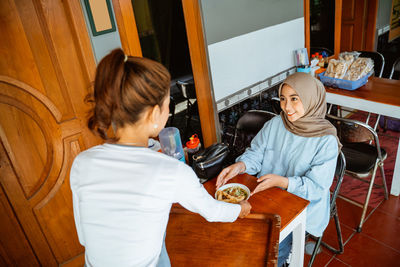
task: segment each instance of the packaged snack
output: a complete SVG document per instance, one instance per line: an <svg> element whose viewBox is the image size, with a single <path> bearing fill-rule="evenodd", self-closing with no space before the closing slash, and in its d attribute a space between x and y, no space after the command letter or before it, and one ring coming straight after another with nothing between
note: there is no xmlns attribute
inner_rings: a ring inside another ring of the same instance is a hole
<svg viewBox="0 0 400 267"><path fill-rule="evenodd" d="M373 68L374 67L374 63L372 59L371 58L367 58L359 57L352 63L343 79L349 80L353 81L358 80L369 73Z"/></svg>
<svg viewBox="0 0 400 267"><path fill-rule="evenodd" d="M339 60L331 59L329 62L325 75L325 76L342 79L344 76L351 63L349 61L343 60Z"/></svg>
<svg viewBox="0 0 400 267"><path fill-rule="evenodd" d="M344 60L350 63L350 64L354 62L359 56L362 53L360 53L356 51L351 51L353 52L343 52L339 54L339 60Z"/></svg>

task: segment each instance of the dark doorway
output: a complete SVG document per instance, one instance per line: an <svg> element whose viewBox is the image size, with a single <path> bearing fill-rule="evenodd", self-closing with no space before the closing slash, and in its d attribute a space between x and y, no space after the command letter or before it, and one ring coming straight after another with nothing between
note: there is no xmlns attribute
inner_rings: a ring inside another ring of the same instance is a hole
<svg viewBox="0 0 400 267"><path fill-rule="evenodd" d="M159 62L165 66L171 73L171 99L173 102L170 107L170 111L175 107L175 114L171 114L168 126L172 126L177 127L180 131L183 143L185 143L192 134L196 133L201 139L201 130L199 118L190 57L183 10L181 0L132 0L132 4L133 8L143 56ZM182 89L182 82L187 85Z"/></svg>

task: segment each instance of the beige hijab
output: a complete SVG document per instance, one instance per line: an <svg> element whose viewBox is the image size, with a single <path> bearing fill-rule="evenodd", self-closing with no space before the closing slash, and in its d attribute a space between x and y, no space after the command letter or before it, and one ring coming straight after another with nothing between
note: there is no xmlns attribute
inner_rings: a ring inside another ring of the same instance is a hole
<svg viewBox="0 0 400 267"><path fill-rule="evenodd" d="M296 91L300 98L304 107L305 114L300 118L293 122L289 121L286 114L282 111L280 114L286 129L296 135L307 137L318 137L327 135L331 135L335 136L338 142L339 150L341 149L341 144L337 136L336 128L327 120L325 118L327 109L325 88L321 82L309 74L299 72L291 75L279 86L279 97L281 94L281 90L284 84L288 85Z"/></svg>

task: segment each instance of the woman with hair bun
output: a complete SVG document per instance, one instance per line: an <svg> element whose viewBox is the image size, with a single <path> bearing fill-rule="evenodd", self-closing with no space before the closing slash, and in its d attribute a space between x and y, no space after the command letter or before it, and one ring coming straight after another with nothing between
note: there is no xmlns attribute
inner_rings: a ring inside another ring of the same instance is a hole
<svg viewBox="0 0 400 267"><path fill-rule="evenodd" d="M203 187L190 167L172 157L153 151L147 147L149 138L156 137L166 124L169 114L170 75L165 67L158 63L145 58L126 56L121 49L116 49L102 59L97 68L94 86L94 106L88 122L88 128L105 140L104 144L93 147L79 154L73 162L70 177L73 201L75 223L80 243L85 247L85 266L170 266L169 260L163 241L172 203L179 203L188 210L198 213L209 221L232 222L239 217L244 217L250 212L251 206L246 200L238 204L225 203L212 198ZM110 138L111 127L115 134Z"/></svg>

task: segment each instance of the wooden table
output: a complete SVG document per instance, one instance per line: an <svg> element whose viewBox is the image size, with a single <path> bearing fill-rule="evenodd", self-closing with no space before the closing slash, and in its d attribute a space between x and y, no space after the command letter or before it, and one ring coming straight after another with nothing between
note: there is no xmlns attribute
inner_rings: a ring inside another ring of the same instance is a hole
<svg viewBox="0 0 400 267"><path fill-rule="evenodd" d="M293 232L293 246L291 262L291 266L303 266L304 256L305 229L306 217L306 208L310 201L308 201L279 188L274 187L258 193L250 197L249 201L252 206L251 213L267 213L280 215L281 219L281 227L279 241L280 243L289 233ZM227 183L240 183L246 185L252 192L257 185L256 177L246 174L240 174ZM217 179L215 178L203 184L205 188L213 197L216 191L215 185Z"/></svg>
<svg viewBox="0 0 400 267"><path fill-rule="evenodd" d="M360 110L392 117L400 119L400 81L375 77L370 77L367 84L353 91L326 87L327 96L326 97L327 102L338 105ZM399 142L396 159L391 189L390 194L398 196L400 193L400 142Z"/></svg>

